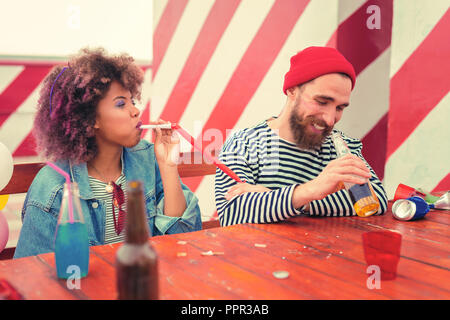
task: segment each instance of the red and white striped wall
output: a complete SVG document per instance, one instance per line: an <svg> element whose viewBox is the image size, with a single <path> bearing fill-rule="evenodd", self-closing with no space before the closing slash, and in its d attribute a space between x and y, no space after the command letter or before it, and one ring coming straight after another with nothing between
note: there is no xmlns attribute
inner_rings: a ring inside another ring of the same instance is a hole
<svg viewBox="0 0 450 320"><path fill-rule="evenodd" d="M450 190L450 163L450 92L450 1L394 1L394 19L392 43L392 53L390 75L390 98L388 122L388 141L386 153L385 178L386 190L392 194L399 182L429 190Z"/></svg>
<svg viewBox="0 0 450 320"><path fill-rule="evenodd" d="M337 126L350 135L363 140L365 157L385 183L390 198L399 182L430 190L449 189L448 166L443 165L450 154L448 146L449 131L443 122L449 119L449 102L445 100L449 87L448 64L450 60L448 16L449 1L376 0L259 0L163 0L154 2L154 49L153 76L150 115L152 119L161 118L178 123L203 142L204 147L215 142L208 133L210 129L218 129L225 140L227 130L236 130L253 125L280 112L286 99L282 92L283 76L288 69L290 56L310 45L335 46L354 64L357 74L357 84L343 118ZM210 217L215 211L213 196L214 177L185 179L186 183L198 194L203 214ZM418 77L421 70L429 72L426 76ZM186 142L183 148L190 149Z"/></svg>
<svg viewBox="0 0 450 320"><path fill-rule="evenodd" d="M34 150L34 140L31 134L31 130L33 122L33 115L35 110L39 92L39 85L51 69L52 65L44 64L25 63L20 65L4 61L0 63L0 141L7 146L15 158L26 156L32 156L36 154Z"/></svg>
<svg viewBox="0 0 450 320"><path fill-rule="evenodd" d="M202 142L204 147L219 148L230 131L252 126L280 112L286 99L282 91L283 77L289 66L289 57L304 48L313 45L337 47L354 65L357 73L357 81L350 103L337 127L364 142L364 156L384 182L390 199L399 183L431 190L450 190L450 182L448 164L450 131L447 123L450 118L450 100L448 95L450 83L450 45L449 41L450 19L450 0L226 0L158 0L154 2L153 37L153 70L147 69L143 91L144 119L163 119L178 123ZM14 65L0 61L0 140L7 145L16 157L34 155L31 132L32 118L40 83L52 66L31 64ZM214 216L214 175L203 178L192 178L183 180L198 195L204 219ZM182 150L190 150L190 145L183 141Z"/></svg>

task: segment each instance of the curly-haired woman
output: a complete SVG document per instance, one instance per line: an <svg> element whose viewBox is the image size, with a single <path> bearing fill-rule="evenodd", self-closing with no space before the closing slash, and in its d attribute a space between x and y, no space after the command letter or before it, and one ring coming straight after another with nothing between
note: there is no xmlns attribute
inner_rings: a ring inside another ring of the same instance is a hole
<svg viewBox="0 0 450 320"><path fill-rule="evenodd" d="M179 139L169 130L156 130L154 145L141 139L140 112L133 102L140 99L140 90L144 74L129 55L109 56L101 49L84 49L69 61L68 67L56 66L43 82L33 129L39 152L49 160L53 161L70 175L72 181L78 184L81 204L88 233L90 246L123 241L124 233L116 222L119 208L114 208L113 195L118 185L126 195L126 181L139 180L143 183L149 228L153 235L187 232L201 229L201 218L197 198L180 180L173 156L178 154ZM23 224L14 257L22 257L54 251L54 239L65 179L47 165L38 173L28 191L22 211Z"/></svg>

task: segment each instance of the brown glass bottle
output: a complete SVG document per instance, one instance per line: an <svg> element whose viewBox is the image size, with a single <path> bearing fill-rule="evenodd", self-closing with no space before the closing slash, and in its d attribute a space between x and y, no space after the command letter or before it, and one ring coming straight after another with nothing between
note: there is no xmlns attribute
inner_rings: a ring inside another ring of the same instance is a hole
<svg viewBox="0 0 450 320"><path fill-rule="evenodd" d="M158 266L156 253L148 241L149 235L142 183L138 181L132 181L128 183L127 196L127 212L125 232L126 236L124 244L118 249L116 257L117 286L118 294L118 299L125 300L135 300L158 299Z"/></svg>

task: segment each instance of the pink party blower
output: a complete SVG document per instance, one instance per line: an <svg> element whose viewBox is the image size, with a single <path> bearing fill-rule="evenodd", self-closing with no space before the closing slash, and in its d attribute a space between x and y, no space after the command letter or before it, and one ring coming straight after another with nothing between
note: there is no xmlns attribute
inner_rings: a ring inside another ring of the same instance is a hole
<svg viewBox="0 0 450 320"><path fill-rule="evenodd" d="M222 163L215 157L206 153L202 152L202 148L194 138L186 131L177 124L173 123L166 123L164 124L160 124L140 125L139 129L154 129L158 128L163 129L172 129L177 130L180 134L184 138L196 149L201 152L208 161L212 162L220 169L226 174L237 182L242 183L239 177L230 169L226 165Z"/></svg>

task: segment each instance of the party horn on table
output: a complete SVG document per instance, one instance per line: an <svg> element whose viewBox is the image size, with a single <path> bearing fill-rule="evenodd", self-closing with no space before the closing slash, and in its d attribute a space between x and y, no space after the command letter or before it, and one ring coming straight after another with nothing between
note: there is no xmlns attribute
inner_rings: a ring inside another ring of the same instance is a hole
<svg viewBox="0 0 450 320"><path fill-rule="evenodd" d="M439 196L435 196L433 195L429 192L421 188L417 188L418 191L423 193L424 195L425 193L425 197L424 199L427 203L432 204L436 202L436 201L440 199L440 197Z"/></svg>
<svg viewBox="0 0 450 320"><path fill-rule="evenodd" d="M425 198L426 195L423 193L409 186L403 184L399 184L395 192L394 199L394 201L401 199L406 199L410 197L417 196L424 198Z"/></svg>
<svg viewBox="0 0 450 320"><path fill-rule="evenodd" d="M70 176L63 170L54 164L50 162L47 162L48 165L63 176L64 176L67 184L68 192L69 190L69 196L71 193L71 183ZM68 197L69 215L69 222L73 224L74 223L73 212L72 197L70 196Z"/></svg>

